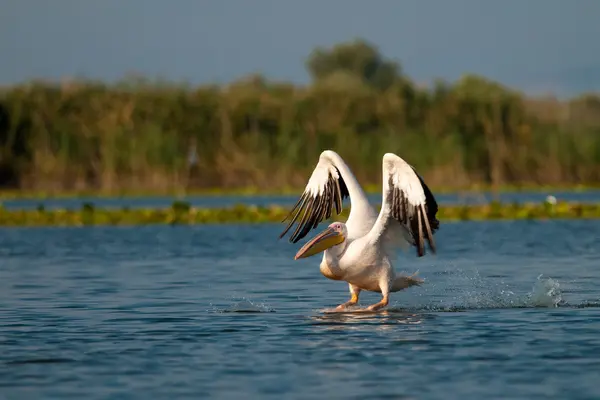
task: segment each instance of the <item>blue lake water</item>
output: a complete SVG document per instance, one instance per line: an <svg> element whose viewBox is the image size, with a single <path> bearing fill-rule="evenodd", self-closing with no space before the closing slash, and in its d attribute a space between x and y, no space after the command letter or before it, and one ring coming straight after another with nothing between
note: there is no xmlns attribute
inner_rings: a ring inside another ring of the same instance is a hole
<svg viewBox="0 0 600 400"><path fill-rule="evenodd" d="M596 221L553 221L477 222L443 223L437 235L438 255L416 259L413 252L399 255L396 270L412 273L417 270L426 283L392 295L389 309L375 314L324 314L326 310L348 299L347 284L326 279L318 272L319 257L293 261L293 256L302 243L294 245L277 240L281 224L236 225L44 228L0 229L0 399L181 399L185 398L238 399L359 399L370 398L449 399L600 399L600 223ZM379 300L378 293L362 293L361 307Z"/></svg>
<svg viewBox="0 0 600 400"><path fill-rule="evenodd" d="M229 207L239 204L262 206L277 205L291 207L296 203L301 193L292 195L268 196L270 195L236 196L227 195L221 196L191 196L178 198L173 196L116 198L104 198L88 197L61 199L32 199L4 200L0 199L2 206L7 209L34 209L42 204L46 209L80 209L84 203L89 202L103 208L137 208L141 207L158 208L170 207L174 200L181 200L186 201L196 207ZM565 201L588 202L600 202L600 190L580 191L563 191L517 192L503 193L499 195L499 200L506 203L541 202L545 200L548 195L553 195L559 200ZM440 204L477 204L488 203L495 198L491 193L436 194L436 198ZM369 194L369 199L375 204L379 204L381 200L381 193Z"/></svg>

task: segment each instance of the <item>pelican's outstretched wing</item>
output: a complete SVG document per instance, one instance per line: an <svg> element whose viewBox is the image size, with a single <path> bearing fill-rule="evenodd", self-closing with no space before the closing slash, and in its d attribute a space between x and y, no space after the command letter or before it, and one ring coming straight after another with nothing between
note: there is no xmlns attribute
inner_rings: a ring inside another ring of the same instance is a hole
<svg viewBox="0 0 600 400"><path fill-rule="evenodd" d="M439 221L435 218L439 207L433 195L423 180L409 164L395 154L388 153L383 156L383 182L382 205L378 218L369 234L373 241L388 240L398 221L405 231L404 237L412 245L416 247L418 258L425 255L425 240L427 240L431 251L435 254L436 248L433 235L439 228Z"/></svg>
<svg viewBox="0 0 600 400"><path fill-rule="evenodd" d="M295 222L297 222L297 226L289 240L291 243L295 243L306 236L310 230L316 228L319 223L330 217L333 209L335 207L336 214L341 214L343 207L343 200L349 196L349 192L342 175L335 162L343 162L337 154L331 151L324 151L320 156L319 161L310 178L303 193L298 201L283 221L290 220L284 231L281 233L280 238L284 236Z"/></svg>

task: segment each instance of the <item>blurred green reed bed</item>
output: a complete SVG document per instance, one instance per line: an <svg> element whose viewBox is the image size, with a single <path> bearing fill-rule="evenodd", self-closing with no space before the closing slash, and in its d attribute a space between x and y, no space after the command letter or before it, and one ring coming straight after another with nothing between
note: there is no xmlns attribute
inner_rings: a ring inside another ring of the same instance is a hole
<svg viewBox="0 0 600 400"><path fill-rule="evenodd" d="M600 181L600 97L592 93L563 101L551 96L531 97L478 75L466 75L454 82L437 81L427 87L414 83L395 61L386 59L372 44L358 40L315 51L307 58L306 66L313 80L306 86L252 76L224 85L194 86L132 78L113 84L84 80L56 83L34 81L0 89L0 188L33 193L89 192L93 193L223 191L246 189L276 192L288 187L303 188L323 149L334 149L345 159L363 185L381 185L381 156L393 151L415 166L431 187L460 188L518 186L597 186Z"/></svg>
<svg viewBox="0 0 600 400"><path fill-rule="evenodd" d="M275 206L262 207L242 205L222 209L206 208L192 208L189 203L176 201L171 207L162 209L99 209L88 203L78 210L45 210L41 206L36 210L7 210L0 207L0 226L61 226L171 224L236 223L277 223L282 221L289 211L287 207ZM494 203L483 205L455 206L440 206L438 214L439 221L533 219L566 218L600 218L600 204L583 204L560 202L555 204L545 203L524 203L504 204ZM342 221L347 219L348 212L347 208L340 217L331 216Z"/></svg>

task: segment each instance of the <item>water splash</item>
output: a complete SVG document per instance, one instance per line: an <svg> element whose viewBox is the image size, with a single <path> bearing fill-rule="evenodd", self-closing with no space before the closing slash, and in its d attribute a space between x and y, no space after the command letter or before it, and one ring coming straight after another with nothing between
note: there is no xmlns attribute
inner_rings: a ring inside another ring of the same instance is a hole
<svg viewBox="0 0 600 400"><path fill-rule="evenodd" d="M542 274L538 276L530 291L524 294L518 294L506 283L502 280L493 279L482 277L477 269L469 272L458 269L441 273L444 278L437 282L422 286L418 292L412 292L408 301L399 300L398 304L403 310L452 311L487 309L524 308L546 307L553 308L564 304L559 282L551 278L545 278ZM432 297L441 299L434 302L429 301Z"/></svg>
<svg viewBox="0 0 600 400"><path fill-rule="evenodd" d="M543 274L540 274L537 278L537 280L528 296L528 299L531 304L538 307L557 307L562 301L562 295L559 282L551 278L543 280Z"/></svg>
<svg viewBox="0 0 600 400"><path fill-rule="evenodd" d="M420 287L416 290L405 294L407 298L399 300L384 310L388 312L398 311L403 312L431 311L438 312L452 312L487 309L532 308L553 308L561 306L570 307L577 307L577 305L569 305L564 302L559 282L552 278L547 278L540 274L528 292L518 295L505 281L487 277L482 277L478 270L466 271L454 269L440 273L445 278L432 280L433 282ZM232 303L223 307L216 307L211 304L212 312L221 313L267 313L276 312L273 308L265 303L258 303L246 297L232 298ZM328 308L319 312L331 312L335 310ZM600 304L590 303L589 307L598 307ZM346 311L362 311L360 306L353 310ZM439 300L431 301L431 297L436 298L443 297Z"/></svg>
<svg viewBox="0 0 600 400"><path fill-rule="evenodd" d="M261 313L274 312L276 311L265 303L256 303L249 299L244 297L236 299L233 299L234 303L224 308L215 307L211 303L212 310L213 312L222 313Z"/></svg>

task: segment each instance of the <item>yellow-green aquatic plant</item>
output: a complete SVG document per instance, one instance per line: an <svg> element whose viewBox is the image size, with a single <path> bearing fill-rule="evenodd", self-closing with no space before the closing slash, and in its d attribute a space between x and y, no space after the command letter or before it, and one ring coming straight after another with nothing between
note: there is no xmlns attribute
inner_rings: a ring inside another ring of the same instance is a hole
<svg viewBox="0 0 600 400"><path fill-rule="evenodd" d="M0 226L60 226L176 224L233 223L279 223L288 213L288 208L276 205L263 207L251 205L237 205L226 208L196 208L185 202L177 201L171 207L152 209L144 208L100 209L89 203L84 204L80 210L47 210L42 207L31 210L10 210L0 207ZM517 203L507 204L495 203L480 205L440 205L438 215L439 221L494 220L573 218L600 219L600 203L578 203L558 202L550 207L545 203ZM336 219L345 220L349 214L347 207Z"/></svg>

